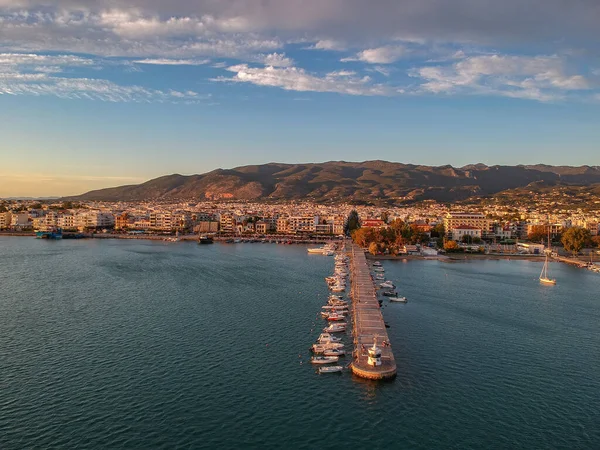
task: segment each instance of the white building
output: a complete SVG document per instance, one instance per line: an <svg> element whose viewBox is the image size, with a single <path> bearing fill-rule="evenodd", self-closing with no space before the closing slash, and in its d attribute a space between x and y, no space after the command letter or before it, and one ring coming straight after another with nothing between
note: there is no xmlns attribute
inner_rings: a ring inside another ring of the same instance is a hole
<svg viewBox="0 0 600 450"><path fill-rule="evenodd" d="M11 228L18 229L22 229L31 226L31 223L29 215L27 212L21 212L17 213L13 213L11 219L11 223L10 221Z"/></svg>
<svg viewBox="0 0 600 450"><path fill-rule="evenodd" d="M7 212L0 213L0 229L5 229L10 227L11 223L12 217L11 213L7 211Z"/></svg>

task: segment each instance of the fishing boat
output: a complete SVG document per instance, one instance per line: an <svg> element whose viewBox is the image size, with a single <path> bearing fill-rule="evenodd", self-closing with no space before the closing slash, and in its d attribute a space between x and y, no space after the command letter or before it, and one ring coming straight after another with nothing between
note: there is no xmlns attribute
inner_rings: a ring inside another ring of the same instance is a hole
<svg viewBox="0 0 600 450"><path fill-rule="evenodd" d="M213 242L213 238L208 236L202 235L203 236L199 236L198 243L199 244L201 245L206 244L212 244Z"/></svg>
<svg viewBox="0 0 600 450"><path fill-rule="evenodd" d="M373 261L373 266L377 267L381 267L382 266L381 262L377 261L375 261L374 263Z"/></svg>
<svg viewBox="0 0 600 450"><path fill-rule="evenodd" d="M318 369L318 373L320 374L333 373L340 373L344 370L342 366L328 366L326 367L321 367Z"/></svg>
<svg viewBox="0 0 600 450"><path fill-rule="evenodd" d="M340 361L338 356L317 356L311 358L311 363L314 364L328 364Z"/></svg>
<svg viewBox="0 0 600 450"><path fill-rule="evenodd" d="M330 313L329 315L328 313L327 320L330 321L343 321L345 318L343 314L335 313Z"/></svg>
<svg viewBox="0 0 600 450"><path fill-rule="evenodd" d="M311 348L312 353L321 354L328 350L337 349L341 349L345 346L344 345L340 343L329 343L325 344L314 344Z"/></svg>
<svg viewBox="0 0 600 450"><path fill-rule="evenodd" d="M41 239L46 239L57 240L62 239L63 236L61 228L53 227L49 227L45 230L41 230L36 232L36 238Z"/></svg>
<svg viewBox="0 0 600 450"><path fill-rule="evenodd" d="M395 297L390 297L389 300L391 302L398 302L405 303L407 302L407 298L403 296L399 297L399 296Z"/></svg>

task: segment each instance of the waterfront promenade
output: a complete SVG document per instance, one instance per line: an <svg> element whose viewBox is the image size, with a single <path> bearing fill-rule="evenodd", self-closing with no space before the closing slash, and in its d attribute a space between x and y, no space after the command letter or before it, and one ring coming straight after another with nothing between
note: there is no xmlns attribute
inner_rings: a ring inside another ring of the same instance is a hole
<svg viewBox="0 0 600 450"><path fill-rule="evenodd" d="M359 377L378 380L396 377L397 370L395 361L379 305L375 286L370 274L369 268L363 249L352 243L350 254L351 258L351 293L353 308L353 336L354 344L353 361L351 365L352 372ZM373 345L374 339L381 350L381 366L374 366L367 364L368 354L368 348Z"/></svg>

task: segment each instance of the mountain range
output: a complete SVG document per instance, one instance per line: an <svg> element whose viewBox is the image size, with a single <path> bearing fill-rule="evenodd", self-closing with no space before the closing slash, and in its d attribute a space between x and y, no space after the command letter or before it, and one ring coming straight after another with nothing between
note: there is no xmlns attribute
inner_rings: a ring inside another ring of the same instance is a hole
<svg viewBox="0 0 600 450"><path fill-rule="evenodd" d="M116 187L91 191L81 195L67 198L65 200L132 201L155 200L203 200L210 199L258 200L371 201L403 202L425 200L450 201L464 200L474 196L492 195L506 190L534 186L570 185L587 186L600 183L600 166L577 166L522 165L512 166L475 164L457 168L448 165L440 166L415 165L376 160L361 162L334 161L322 163L292 164L273 163L244 166L231 169L219 169L203 174L187 176L176 174L159 177L141 184Z"/></svg>

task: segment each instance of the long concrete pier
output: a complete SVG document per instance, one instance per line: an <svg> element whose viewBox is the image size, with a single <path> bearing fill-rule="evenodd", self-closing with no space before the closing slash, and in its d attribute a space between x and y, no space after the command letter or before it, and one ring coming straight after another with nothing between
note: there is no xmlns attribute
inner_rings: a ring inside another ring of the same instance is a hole
<svg viewBox="0 0 600 450"><path fill-rule="evenodd" d="M369 268L363 249L352 243L350 254L351 258L351 293L353 309L353 332L354 346L353 361L351 365L352 372L359 377L378 380L394 378L398 372L378 301L374 282L371 277ZM375 366L368 364L368 348L373 346L375 340L381 351L381 365Z"/></svg>

